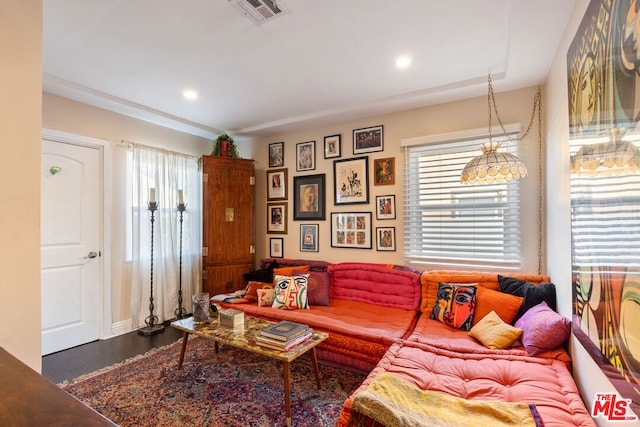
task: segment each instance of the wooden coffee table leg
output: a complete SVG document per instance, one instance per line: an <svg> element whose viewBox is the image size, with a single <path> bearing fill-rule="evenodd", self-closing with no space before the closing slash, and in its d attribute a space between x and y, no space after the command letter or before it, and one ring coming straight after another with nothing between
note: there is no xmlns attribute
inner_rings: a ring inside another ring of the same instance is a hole
<svg viewBox="0 0 640 427"><path fill-rule="evenodd" d="M181 350L179 358L178 366L177 370L180 371L182 368L183 362L188 340L189 333L185 331L183 333L183 340L181 348Z"/></svg>
<svg viewBox="0 0 640 427"><path fill-rule="evenodd" d="M291 427L291 413L290 390L290 363L285 361L283 363L283 375L284 385L285 403L285 407L286 423L287 427Z"/></svg>
<svg viewBox="0 0 640 427"><path fill-rule="evenodd" d="M322 388L321 383L320 373L318 363L316 352L314 347L311 351L312 366L313 366L315 376L318 390L321 391Z"/></svg>

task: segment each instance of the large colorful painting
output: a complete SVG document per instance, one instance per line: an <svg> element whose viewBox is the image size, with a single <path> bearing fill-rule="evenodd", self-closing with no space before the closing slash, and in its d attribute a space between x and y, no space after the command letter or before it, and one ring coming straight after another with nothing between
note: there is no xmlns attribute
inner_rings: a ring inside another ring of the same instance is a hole
<svg viewBox="0 0 640 427"><path fill-rule="evenodd" d="M635 0L592 0L568 53L570 133L572 137L596 135L615 126L627 126L636 127L640 118L640 101L638 97L640 81L638 70L640 63L640 43L638 32L640 3Z"/></svg>
<svg viewBox="0 0 640 427"><path fill-rule="evenodd" d="M625 399L631 399L632 409L640 415L640 264L640 255L636 249L627 250L621 260L612 258L595 242L585 238L579 221L592 221L606 202L590 199L582 190L587 187L600 185L599 194L603 194L603 181L584 177L575 178L572 174L572 254L574 289L574 333ZM588 141L616 134L637 134L640 117L640 0L592 0L567 54L568 73L570 134L573 148ZM615 202L636 213L634 221L639 221L640 202L637 174L625 183L630 189L624 200ZM603 239L617 239L600 230ZM605 146L596 143L584 147ZM583 235L579 237L577 230L581 227ZM638 240L632 235L629 240Z"/></svg>

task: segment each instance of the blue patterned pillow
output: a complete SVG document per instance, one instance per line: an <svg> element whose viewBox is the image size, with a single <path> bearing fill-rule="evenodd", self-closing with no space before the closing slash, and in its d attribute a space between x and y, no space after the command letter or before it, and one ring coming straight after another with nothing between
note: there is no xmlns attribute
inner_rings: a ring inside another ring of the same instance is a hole
<svg viewBox="0 0 640 427"><path fill-rule="evenodd" d="M309 274L303 274L305 275L291 276L287 276L275 275L275 298L272 307L280 309L309 309L308 298L308 282Z"/></svg>

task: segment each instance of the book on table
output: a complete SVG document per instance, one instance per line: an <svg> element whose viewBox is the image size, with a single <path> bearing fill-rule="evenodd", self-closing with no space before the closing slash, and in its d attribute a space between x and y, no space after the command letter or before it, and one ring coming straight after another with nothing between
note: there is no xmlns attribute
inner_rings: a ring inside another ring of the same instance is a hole
<svg viewBox="0 0 640 427"><path fill-rule="evenodd" d="M313 336L313 331L311 328L307 328L306 332L292 339L287 341L283 341L266 337L260 335L256 337L256 344L267 348L284 351L287 351L305 342Z"/></svg>
<svg viewBox="0 0 640 427"><path fill-rule="evenodd" d="M309 325L284 320L268 326L262 329L260 334L261 336L281 341L288 341L295 338L309 330Z"/></svg>

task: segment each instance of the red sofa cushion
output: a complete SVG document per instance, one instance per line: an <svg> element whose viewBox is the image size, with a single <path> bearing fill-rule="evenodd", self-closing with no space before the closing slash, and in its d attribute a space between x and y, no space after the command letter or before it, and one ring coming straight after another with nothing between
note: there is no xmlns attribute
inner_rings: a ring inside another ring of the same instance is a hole
<svg viewBox="0 0 640 427"><path fill-rule="evenodd" d="M331 279L331 286L330 293L331 299L338 299L362 302L390 308L399 308L407 310L418 310L420 303L420 275L414 271L396 268L390 265L367 263L352 263L347 262L329 265L328 269Z"/></svg>

